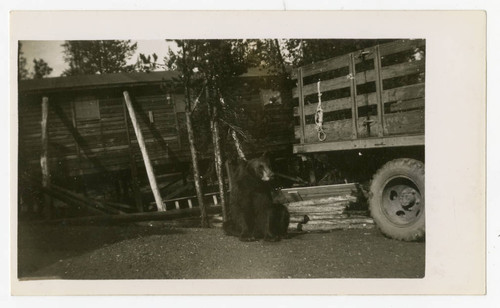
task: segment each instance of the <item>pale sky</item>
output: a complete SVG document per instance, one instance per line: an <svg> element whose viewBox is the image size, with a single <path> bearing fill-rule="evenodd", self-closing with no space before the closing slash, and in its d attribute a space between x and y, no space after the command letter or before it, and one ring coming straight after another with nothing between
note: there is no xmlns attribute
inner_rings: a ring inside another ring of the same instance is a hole
<svg viewBox="0 0 500 308"><path fill-rule="evenodd" d="M34 58L43 59L53 70L51 74L47 77L58 77L67 68L67 64L64 62L63 55L63 49L61 46L65 41L55 41L21 41L22 45L22 49L27 60L27 68L30 73L32 72ZM129 64L135 63L140 52L147 55L154 53L158 55L159 62L163 64L163 57L167 55L169 46L175 50L176 45L175 43L167 42L163 40L132 40L132 42L137 42L138 46L135 55L130 59Z"/></svg>

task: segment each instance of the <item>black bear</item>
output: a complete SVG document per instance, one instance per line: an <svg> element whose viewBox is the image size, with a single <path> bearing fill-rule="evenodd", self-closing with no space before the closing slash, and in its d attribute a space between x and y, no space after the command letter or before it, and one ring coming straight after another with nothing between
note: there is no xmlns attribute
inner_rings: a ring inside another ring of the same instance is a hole
<svg viewBox="0 0 500 308"><path fill-rule="evenodd" d="M238 163L228 163L227 167L231 193L230 192L229 220L223 224L225 234L238 236L243 241L250 241L259 238L266 240L274 241L286 236L289 223L289 214L286 206L279 204L273 204L271 193L271 189L267 182L272 178L273 174L270 168L269 158L266 153L260 157L247 161L238 161Z"/></svg>

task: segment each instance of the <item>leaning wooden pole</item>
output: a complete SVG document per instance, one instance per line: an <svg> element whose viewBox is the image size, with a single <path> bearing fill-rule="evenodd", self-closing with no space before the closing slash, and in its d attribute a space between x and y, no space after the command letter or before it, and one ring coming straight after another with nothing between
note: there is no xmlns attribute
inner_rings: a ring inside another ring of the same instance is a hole
<svg viewBox="0 0 500 308"><path fill-rule="evenodd" d="M127 107L125 103L123 105L123 110L124 120L127 138L129 158L131 168L132 182L132 187L134 195L136 208L138 212L143 212L144 208L143 209L142 198L139 185L138 172L134 154L133 151L127 116Z"/></svg>
<svg viewBox="0 0 500 308"><path fill-rule="evenodd" d="M48 122L49 102L48 97L42 97L42 111L41 130L41 134L42 150L40 160L42 175L42 184L43 188L50 189L50 175L48 157L48 137ZM49 195L45 194L44 203L44 215L46 219L51 219L52 215L52 199Z"/></svg>
<svg viewBox="0 0 500 308"><path fill-rule="evenodd" d="M201 187L199 170L194 138L194 134L191 119L191 107L189 90L187 84L185 87L185 96L186 104L185 108L186 124L190 149L193 168L193 173L196 192L201 215L201 223L202 227L210 227L210 223L208 219L207 212L203 199L202 187Z"/></svg>
<svg viewBox="0 0 500 308"><path fill-rule="evenodd" d="M123 93L125 101L131 120L140 148L144 162L150 184L155 200L156 205L158 211L165 211L166 209L165 205L163 202L156 180L152 166L149 156L147 152L146 146L139 123L138 123L134 109L128 92L124 91Z"/></svg>

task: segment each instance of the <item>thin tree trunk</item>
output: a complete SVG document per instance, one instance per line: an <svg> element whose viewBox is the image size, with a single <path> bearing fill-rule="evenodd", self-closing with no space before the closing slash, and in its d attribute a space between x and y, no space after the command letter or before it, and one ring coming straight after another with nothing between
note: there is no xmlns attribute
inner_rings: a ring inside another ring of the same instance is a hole
<svg viewBox="0 0 500 308"><path fill-rule="evenodd" d="M211 227L208 219L207 212L203 199L202 187L201 187L199 170L195 145L194 134L191 119L191 106L188 86L189 82L185 86L185 93L186 107L185 111L187 131L191 154L193 169L194 179L197 198L201 214L201 223L202 227Z"/></svg>
<svg viewBox="0 0 500 308"><path fill-rule="evenodd" d="M208 103L209 108L211 108L211 124L214 152L215 167L218 181L219 192L221 201L222 213L223 221L227 221L227 215L225 199L224 182L223 174L222 169L222 156L220 142L220 137L218 117L218 111L213 94L212 96L213 108L212 104ZM210 91L211 87L207 86L207 101L210 102Z"/></svg>
<svg viewBox="0 0 500 308"><path fill-rule="evenodd" d="M243 152L241 144L239 140L235 131L233 129L231 132L232 139L233 138L238 155L241 159L246 160L246 158L244 152Z"/></svg>

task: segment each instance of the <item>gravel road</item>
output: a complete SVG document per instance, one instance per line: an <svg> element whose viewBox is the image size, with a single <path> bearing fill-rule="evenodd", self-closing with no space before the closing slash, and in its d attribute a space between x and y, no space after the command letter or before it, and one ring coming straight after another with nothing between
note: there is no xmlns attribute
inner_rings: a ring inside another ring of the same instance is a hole
<svg viewBox="0 0 500 308"><path fill-rule="evenodd" d="M184 228L170 225L164 222L145 222L133 224L78 226L20 224L18 238L18 277L22 279L203 279L248 278L419 278L425 275L425 242L402 242L386 238L376 229L356 229L317 233L292 233L290 238L277 242L242 242L234 237L225 236L220 228L203 229L199 228Z"/></svg>

